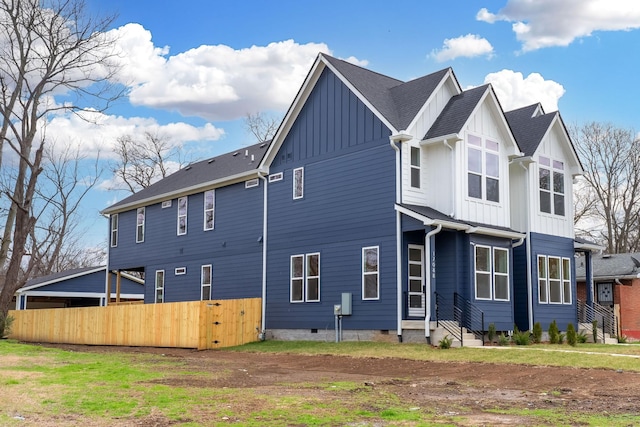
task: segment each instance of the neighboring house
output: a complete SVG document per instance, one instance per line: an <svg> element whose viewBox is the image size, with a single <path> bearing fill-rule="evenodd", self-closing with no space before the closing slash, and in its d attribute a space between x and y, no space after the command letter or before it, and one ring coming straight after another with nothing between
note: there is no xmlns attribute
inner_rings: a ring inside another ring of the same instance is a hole
<svg viewBox="0 0 640 427"><path fill-rule="evenodd" d="M16 310L50 308L101 306L106 305L105 297L106 284L105 280L106 266L73 269L29 280L24 287L20 288L16 293ZM144 281L132 276L124 274L121 279L121 292L119 297L121 301L139 301L143 299L144 291ZM111 299L115 300L117 296L115 292L115 283L112 283Z"/></svg>
<svg viewBox="0 0 640 427"><path fill-rule="evenodd" d="M323 331L334 328L334 305L346 303L352 311L341 320L347 338L376 339L395 334L401 340L430 337L435 320L456 320L475 330L486 330L491 322L497 330L530 329L538 320L545 328L555 319L561 329L577 321L574 250L589 254L595 247L574 241L572 179L583 172L559 113L546 114L538 104L504 114L490 84L463 91L450 67L406 83L322 54L316 60L272 141L188 167L104 211L111 216L110 270L134 270L146 272L146 302L251 296L263 296L263 329L276 338L327 339ZM163 201L188 200L190 241L181 235L180 207L160 208ZM208 232L201 228L208 209L206 191L215 190L215 230ZM243 154L245 168L226 170ZM213 276L188 274L207 265ZM187 268L182 278L175 275L179 266ZM206 282L211 292L200 291Z"/></svg>
<svg viewBox="0 0 640 427"><path fill-rule="evenodd" d="M593 281L595 285L590 291L586 283L586 271L581 259L578 263L576 273L578 284L578 297L583 301L592 300L595 306L600 306L611 311L615 314L618 334L624 336L633 341L640 341L640 253L625 253L621 254L602 254L593 257Z"/></svg>

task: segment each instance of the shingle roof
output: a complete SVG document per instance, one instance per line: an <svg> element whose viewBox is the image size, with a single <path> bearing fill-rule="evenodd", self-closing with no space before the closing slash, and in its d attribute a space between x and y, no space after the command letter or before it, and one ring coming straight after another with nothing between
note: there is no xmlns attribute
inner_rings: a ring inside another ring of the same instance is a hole
<svg viewBox="0 0 640 427"><path fill-rule="evenodd" d="M429 139L452 134L459 133L478 104L483 95L489 90L489 85L484 85L465 91L451 98L441 113L426 134L423 139Z"/></svg>
<svg viewBox="0 0 640 427"><path fill-rule="evenodd" d="M114 204L102 212L109 213L116 211L121 207L156 198L185 189L230 177L257 169L271 141L267 141L236 150L210 159L197 162L189 165L130 196Z"/></svg>
<svg viewBox="0 0 640 427"><path fill-rule="evenodd" d="M413 80L406 82L374 72L328 55L322 54L325 59L363 95L379 113L383 115L396 130L405 130L450 69L450 67Z"/></svg>
<svg viewBox="0 0 640 427"><path fill-rule="evenodd" d="M104 266L98 266L79 268L75 269L67 270L60 272L53 273L49 275L39 277L28 280L23 288L31 287L42 283L63 280L68 277L76 276L80 275L94 271L104 270L107 268L103 265Z"/></svg>
<svg viewBox="0 0 640 427"><path fill-rule="evenodd" d="M594 256L592 258L593 275L594 279L603 278L609 278L627 276L637 276L640 272L640 253L624 253L620 254L605 254ZM585 268L584 261L576 264L576 277L585 278Z"/></svg>
<svg viewBox="0 0 640 427"><path fill-rule="evenodd" d="M549 128L553 120L558 113L554 112L533 117L534 112L541 106L538 104L535 104L514 110L505 113L505 117L520 148L526 156L532 156L535 152Z"/></svg>

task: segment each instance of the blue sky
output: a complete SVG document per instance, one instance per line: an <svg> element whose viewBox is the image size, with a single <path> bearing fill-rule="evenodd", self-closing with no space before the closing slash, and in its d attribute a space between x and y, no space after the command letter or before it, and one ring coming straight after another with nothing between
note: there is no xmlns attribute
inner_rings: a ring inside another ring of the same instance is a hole
<svg viewBox="0 0 640 427"><path fill-rule="evenodd" d="M281 115L291 102L318 52L324 52L404 81L451 66L463 88L492 82L505 111L540 101L547 112L559 109L567 125L596 121L609 122L624 128L640 129L640 90L637 83L640 60L640 2L633 0L479 0L451 0L443 2L413 0L381 1L222 1L200 0L87 0L91 12L118 13L111 32L118 36L122 55L122 82L129 86L128 96L101 118L102 126L94 127L63 117L47 131L80 143L88 158L100 151L102 159L108 159L115 138L123 134L139 134L147 130L164 133L195 160L222 153L255 142L242 126L243 116L265 110ZM118 185L105 170L99 187L91 191L84 206L88 239L97 245L106 241L106 222L97 212L128 194L112 189Z"/></svg>

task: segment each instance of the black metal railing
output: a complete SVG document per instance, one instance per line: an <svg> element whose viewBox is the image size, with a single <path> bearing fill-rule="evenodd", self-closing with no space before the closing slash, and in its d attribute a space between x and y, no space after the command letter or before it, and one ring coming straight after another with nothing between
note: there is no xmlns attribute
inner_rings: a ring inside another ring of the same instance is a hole
<svg viewBox="0 0 640 427"><path fill-rule="evenodd" d="M441 327L451 334L454 339L458 339L463 346L463 327L455 321L455 307L452 300L445 297L437 292L434 292L435 298L435 304L436 326Z"/></svg>
<svg viewBox="0 0 640 427"><path fill-rule="evenodd" d="M578 323L591 323L595 320L597 322L598 334L597 338L604 343L605 341L605 334L607 333L612 337L617 337L617 320L613 310L603 306L593 301L591 306L577 299Z"/></svg>
<svg viewBox="0 0 640 427"><path fill-rule="evenodd" d="M484 346L485 323L484 316L484 312L468 300L456 292L454 295L454 313L459 317L454 320L457 320L461 326L467 329L467 331L473 333L477 338L481 340Z"/></svg>

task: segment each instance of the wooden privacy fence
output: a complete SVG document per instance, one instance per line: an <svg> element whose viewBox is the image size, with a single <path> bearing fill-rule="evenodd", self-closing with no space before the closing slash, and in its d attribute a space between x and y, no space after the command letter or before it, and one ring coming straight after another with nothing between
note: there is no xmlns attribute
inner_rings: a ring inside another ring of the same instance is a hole
<svg viewBox="0 0 640 427"><path fill-rule="evenodd" d="M205 349L219 348L244 344L250 342L257 341L261 326L261 298L222 300L94 307L42 309L10 311L10 315L14 317L10 338L31 342L69 343L76 344L129 346L175 347Z"/></svg>

